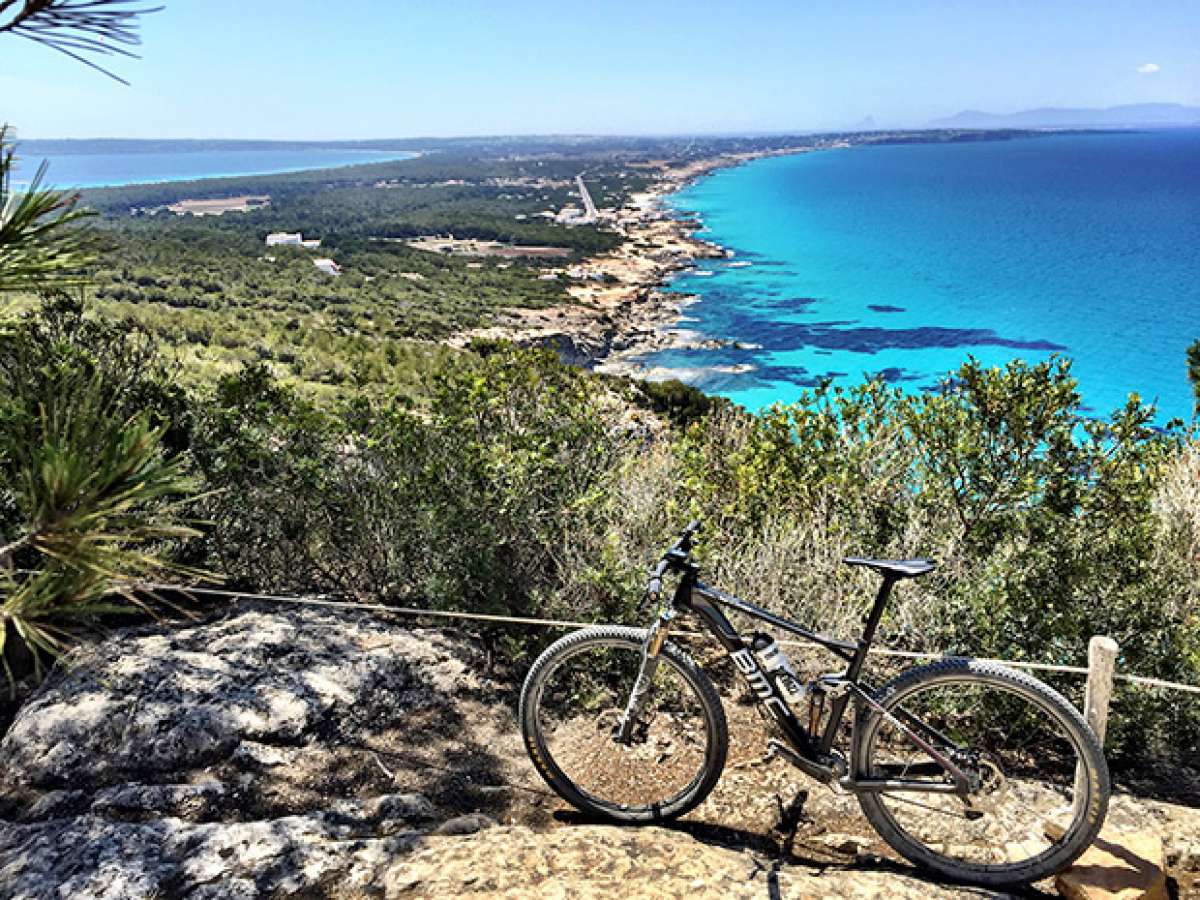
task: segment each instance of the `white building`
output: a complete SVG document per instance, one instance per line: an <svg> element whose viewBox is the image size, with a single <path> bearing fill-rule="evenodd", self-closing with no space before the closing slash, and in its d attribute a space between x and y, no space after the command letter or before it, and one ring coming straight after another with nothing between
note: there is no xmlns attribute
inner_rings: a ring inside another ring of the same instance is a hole
<svg viewBox="0 0 1200 900"><path fill-rule="evenodd" d="M294 246L301 246L308 249L313 249L319 247L321 243L319 239L304 239L302 233L291 233L281 232L268 234L265 240L266 246L275 246L279 245Z"/></svg>
<svg viewBox="0 0 1200 900"><path fill-rule="evenodd" d="M326 258L320 258L313 261L315 266L320 270L325 273L332 276L338 276L342 273L342 269L334 260Z"/></svg>

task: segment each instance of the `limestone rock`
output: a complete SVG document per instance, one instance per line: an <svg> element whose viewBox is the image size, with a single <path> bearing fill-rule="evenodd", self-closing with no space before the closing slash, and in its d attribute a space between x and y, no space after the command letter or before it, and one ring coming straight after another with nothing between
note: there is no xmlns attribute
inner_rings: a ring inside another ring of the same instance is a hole
<svg viewBox="0 0 1200 900"><path fill-rule="evenodd" d="M1167 861L1172 867L1184 872L1195 873L1200 872L1200 835L1193 835L1189 836L1182 836L1174 842L1167 855Z"/></svg>
<svg viewBox="0 0 1200 900"><path fill-rule="evenodd" d="M125 784L105 789L96 794L90 806L92 813L112 818L132 816L188 814L188 818L203 818L211 814L226 794L226 788L216 781L198 784L166 785Z"/></svg>
<svg viewBox="0 0 1200 900"><path fill-rule="evenodd" d="M453 818L443 823L432 832L437 835L465 835L472 834L497 825L494 819L481 813L474 813Z"/></svg>
<svg viewBox="0 0 1200 900"><path fill-rule="evenodd" d="M1072 900L1167 900L1166 878L1162 838L1152 831L1122 831L1106 828L1095 842L1072 866L1057 877L1055 885L1060 894Z"/></svg>
<svg viewBox="0 0 1200 900"><path fill-rule="evenodd" d="M253 741L245 740L238 745L231 757L244 768L253 769L264 769L287 765L293 762L297 755L297 749L286 747L277 747Z"/></svg>
<svg viewBox="0 0 1200 900"><path fill-rule="evenodd" d="M729 848L703 843L680 831L648 827L595 826L577 826L540 834L523 827L497 827L469 837L429 837L388 871L384 879L386 898L497 897L516 898L724 898L837 898L847 900L886 897L896 900L943 900L1002 896L966 888L944 888L912 876L889 870L815 869L780 864Z"/></svg>
<svg viewBox="0 0 1200 900"><path fill-rule="evenodd" d="M334 883L349 893L371 891L390 860L416 842L415 832L363 841L320 815L300 816L260 822L192 824L170 818L144 823L115 822L89 815L67 820L0 828L0 884L13 900L58 897L87 900L164 897L255 897L280 894L323 893Z"/></svg>
<svg viewBox="0 0 1200 900"><path fill-rule="evenodd" d="M88 794L81 790L54 790L46 793L30 804L21 817L21 821L40 821L67 816L78 812L87 807L89 800Z"/></svg>
<svg viewBox="0 0 1200 900"><path fill-rule="evenodd" d="M840 833L827 833L812 839L814 843L833 853L852 856L862 853L866 845L866 840L859 836Z"/></svg>
<svg viewBox="0 0 1200 900"><path fill-rule="evenodd" d="M374 779L363 782L362 768L347 774L343 744L361 744L418 720L462 719L456 704L479 687L470 645L437 632L407 631L385 621L344 610L279 607L246 609L201 626L134 630L76 654L26 703L0 744L0 896L23 898L257 897L266 895L359 896L380 893L386 868L444 817L426 795L399 788L373 749L357 752ZM372 794L345 795L344 784L393 787Z"/></svg>
<svg viewBox="0 0 1200 900"><path fill-rule="evenodd" d="M335 611L283 607L270 610L250 610L204 626L129 634L77 655L24 706L0 745L0 771L6 779L42 788L92 786L156 779L226 758L240 748L242 756L264 767L287 761L286 749L272 754L260 741L277 745L296 742L323 725L343 728L355 721L440 702L443 694L469 689L475 680L463 658L463 650L436 633L405 632L373 619L351 620Z"/></svg>

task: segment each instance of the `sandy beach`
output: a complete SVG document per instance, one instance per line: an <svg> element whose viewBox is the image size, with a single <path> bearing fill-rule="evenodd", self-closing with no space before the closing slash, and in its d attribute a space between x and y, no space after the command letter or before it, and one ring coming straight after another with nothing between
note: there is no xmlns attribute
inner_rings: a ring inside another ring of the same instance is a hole
<svg viewBox="0 0 1200 900"><path fill-rule="evenodd" d="M569 278L570 303L543 309L509 311L499 324L457 335L451 342L461 346L476 338L506 339L525 346L543 346L555 349L565 361L601 372L655 378L665 374L644 368L636 359L646 353L669 348L712 347L720 344L681 327L680 319L695 297L662 290L675 274L694 265L697 260L728 258L733 252L693 236L700 224L694 220L677 216L666 208L663 199L713 171L768 156L809 152L813 147L755 153L727 154L672 167L667 160L645 164L657 179L649 190L631 195L628 202L610 217L609 226L625 238L616 250L591 257L555 276Z"/></svg>

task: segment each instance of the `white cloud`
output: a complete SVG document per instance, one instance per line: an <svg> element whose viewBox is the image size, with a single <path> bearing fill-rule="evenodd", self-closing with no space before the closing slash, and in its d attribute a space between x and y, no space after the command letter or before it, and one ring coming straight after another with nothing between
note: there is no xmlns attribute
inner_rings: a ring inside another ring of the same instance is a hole
<svg viewBox="0 0 1200 900"><path fill-rule="evenodd" d="M1160 65L1150 62L1141 65L1137 67L1136 71L1141 74L1152 74L1160 72Z"/></svg>

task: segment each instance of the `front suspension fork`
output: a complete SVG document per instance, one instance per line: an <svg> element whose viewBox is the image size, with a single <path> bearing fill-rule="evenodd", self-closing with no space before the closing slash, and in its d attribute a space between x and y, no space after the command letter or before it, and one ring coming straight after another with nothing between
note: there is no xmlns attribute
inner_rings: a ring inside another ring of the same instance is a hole
<svg viewBox="0 0 1200 900"><path fill-rule="evenodd" d="M638 675L623 713L613 732L614 741L628 746L632 742L633 730L641 715L652 686L659 662L659 655L668 635L670 622L674 615L671 610L663 610L651 628L642 646L641 662Z"/></svg>

